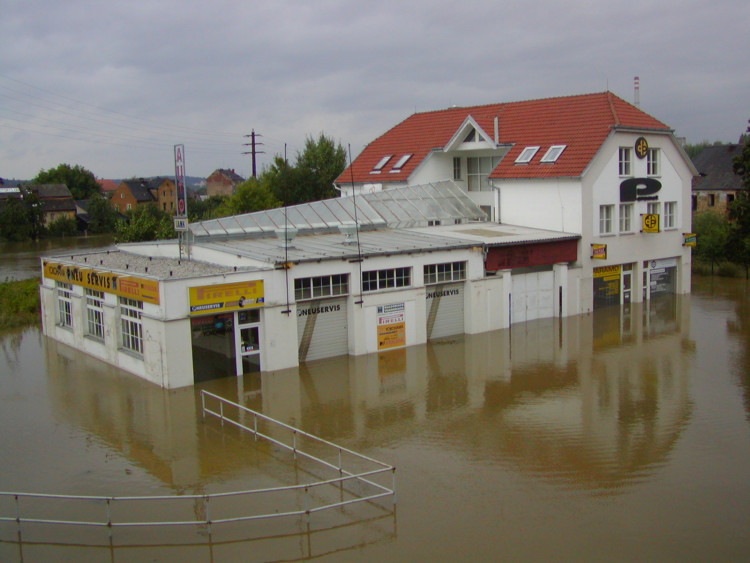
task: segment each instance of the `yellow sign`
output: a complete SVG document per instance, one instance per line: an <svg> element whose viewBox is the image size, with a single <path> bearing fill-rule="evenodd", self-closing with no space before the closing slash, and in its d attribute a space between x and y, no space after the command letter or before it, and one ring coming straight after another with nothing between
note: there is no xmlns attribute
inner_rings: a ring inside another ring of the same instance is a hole
<svg viewBox="0 0 750 563"><path fill-rule="evenodd" d="M683 233L683 244L684 246L688 246L695 247L697 243L697 235L694 233Z"/></svg>
<svg viewBox="0 0 750 563"><path fill-rule="evenodd" d="M598 267L593 269L593 278L601 278L606 280L619 279L621 274L621 265L615 265L611 266Z"/></svg>
<svg viewBox="0 0 750 563"><path fill-rule="evenodd" d="M643 137L639 137L636 141L634 147L635 152L637 157L641 159L645 158L648 152L648 144L647 140Z"/></svg>
<svg viewBox="0 0 750 563"><path fill-rule="evenodd" d="M602 244L592 243L591 246L591 259L598 259L607 260L607 244Z"/></svg>
<svg viewBox="0 0 750 563"><path fill-rule="evenodd" d="M189 288L189 302L191 315L210 313L217 313L259 307L264 305L263 280L258 280L224 284L194 287Z"/></svg>
<svg viewBox="0 0 750 563"><path fill-rule="evenodd" d="M660 232L659 217L661 217L657 214L641 214L642 223L642 227L641 232L652 233L656 233Z"/></svg>
<svg viewBox="0 0 750 563"><path fill-rule="evenodd" d="M378 350L382 350L405 346L406 342L405 333L405 303L395 303L379 306L377 308L377 315L378 325L377 330L378 346Z"/></svg>
<svg viewBox="0 0 750 563"><path fill-rule="evenodd" d="M107 271L102 271L91 268L74 266L53 262L43 261L43 273L45 278L81 286L91 289L158 305L160 301L159 294L159 282L155 280L128 275L123 275Z"/></svg>

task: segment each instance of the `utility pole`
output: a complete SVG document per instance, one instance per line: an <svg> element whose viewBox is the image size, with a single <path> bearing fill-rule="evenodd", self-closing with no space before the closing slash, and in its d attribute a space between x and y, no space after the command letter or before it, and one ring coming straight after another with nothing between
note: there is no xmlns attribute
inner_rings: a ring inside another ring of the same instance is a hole
<svg viewBox="0 0 750 563"><path fill-rule="evenodd" d="M250 154L252 158L252 177L255 178L257 177L256 170L256 154L264 154L264 151L258 151L256 146L260 146L264 144L256 141L256 137L260 137L261 135L255 133L254 128L249 135L244 135L244 137L252 139L250 143L244 143L243 146L247 146L251 147L250 151L243 152L244 155Z"/></svg>

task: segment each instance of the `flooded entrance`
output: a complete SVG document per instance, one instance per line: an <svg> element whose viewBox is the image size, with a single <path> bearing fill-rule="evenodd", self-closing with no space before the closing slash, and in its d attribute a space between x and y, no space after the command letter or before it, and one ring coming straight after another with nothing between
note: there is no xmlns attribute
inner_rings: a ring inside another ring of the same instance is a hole
<svg viewBox="0 0 750 563"><path fill-rule="evenodd" d="M304 560L416 561L515 560L527 561L740 560L750 551L750 483L750 291L745 281L695 279L693 296L658 295L648 302L601 308L592 315L518 323L509 330L439 339L424 345L372 355L313 361L294 369L204 381L192 389L164 390L43 337L35 330L5 337L0 344L0 425L13 431L0 433L0 489L10 491L124 495L185 495L273 486L282 478L305 480L304 474L233 430L202 421L198 393L201 388L397 467L397 513L390 515L352 510L306 524L294 521L287 527L246 525L230 538L162 529L133 546L117 536L111 548L102 536L65 529L47 536L24 529L28 542L17 543L13 525L0 524L0 560L86 560L235 561Z"/></svg>

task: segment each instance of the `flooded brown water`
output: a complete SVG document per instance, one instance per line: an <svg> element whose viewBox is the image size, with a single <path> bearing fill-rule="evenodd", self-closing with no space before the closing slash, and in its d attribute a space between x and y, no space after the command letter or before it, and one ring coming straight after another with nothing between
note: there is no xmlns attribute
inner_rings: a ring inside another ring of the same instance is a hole
<svg viewBox="0 0 750 563"><path fill-rule="evenodd" d="M202 420L198 392L203 388L397 467L397 509L355 506L331 515L314 515L310 524L250 522L211 534L158 529L135 536L117 531L110 545L105 531L24 527L20 543L13 523L0 523L0 561L486 561L739 561L750 557L750 287L744 280L697 279L692 296L659 300L624 311L614 308L570 319L538 321L487 334L462 336L378 355L315 361L294 370L204 382L194 389L165 391L45 338L35 329L4 337L0 347L0 490L91 495L197 494L272 486L289 474L289 461L236 432Z"/></svg>

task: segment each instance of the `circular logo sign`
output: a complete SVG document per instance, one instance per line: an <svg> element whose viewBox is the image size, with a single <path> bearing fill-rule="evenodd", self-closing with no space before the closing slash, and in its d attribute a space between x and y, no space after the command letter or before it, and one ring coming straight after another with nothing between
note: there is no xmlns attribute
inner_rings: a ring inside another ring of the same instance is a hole
<svg viewBox="0 0 750 563"><path fill-rule="evenodd" d="M636 156L640 159L642 159L646 157L648 150L648 143L645 137L639 137L635 142L634 148Z"/></svg>

